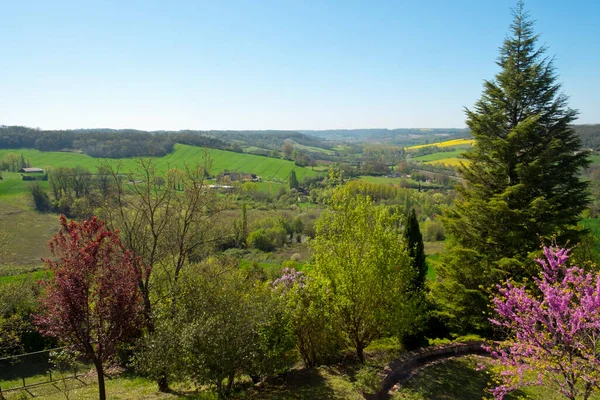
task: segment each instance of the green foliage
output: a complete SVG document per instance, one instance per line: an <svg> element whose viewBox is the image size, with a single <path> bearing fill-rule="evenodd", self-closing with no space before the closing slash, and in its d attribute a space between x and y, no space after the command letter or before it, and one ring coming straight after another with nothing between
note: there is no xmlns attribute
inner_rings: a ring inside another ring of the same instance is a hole
<svg viewBox="0 0 600 400"><path fill-rule="evenodd" d="M409 293L412 289L412 283L417 275L413 268L401 235L401 216L391 212L382 206L375 206L369 198L354 195L346 188L341 187L332 198L332 210L323 213L317 226L317 233L312 245L314 252L314 266L310 272L321 281L325 290L331 293L329 299L335 320L349 345L356 349L359 360L364 361L363 349L373 340L390 331L401 332L409 329L416 318L418 301L411 301L411 297L417 300L416 291Z"/></svg>
<svg viewBox="0 0 600 400"><path fill-rule="evenodd" d="M286 320L283 306L264 282L252 280L230 260L207 259L204 263L191 267L183 272L177 288L177 300L173 308L167 304L158 314L156 329L143 343L143 350L138 354L136 364L144 372L155 375L157 371L167 371L171 378L188 378L199 384L208 384L215 387L220 398L229 397L235 378L240 374L246 374L258 379L288 369L293 361L294 340Z"/></svg>
<svg viewBox="0 0 600 400"><path fill-rule="evenodd" d="M366 394L374 394L378 393L381 389L382 380L379 374L379 369L367 366L363 366L355 375L355 385L359 389Z"/></svg>
<svg viewBox="0 0 600 400"><path fill-rule="evenodd" d="M35 209L39 212L45 212L49 211L51 207L51 203L49 197L47 193L41 186L38 182L31 184L30 190L33 200Z"/></svg>
<svg viewBox="0 0 600 400"><path fill-rule="evenodd" d="M413 208L408 216L404 233L404 238L409 256L412 260L411 264L416 273L413 282L411 283L413 288L420 291L424 289L427 272L427 264L426 266L423 238L419 226L415 210Z"/></svg>
<svg viewBox="0 0 600 400"><path fill-rule="evenodd" d="M272 239L265 229L259 229L252 232L248 235L246 243L249 248L254 248L265 252L269 252L274 249L274 245Z"/></svg>
<svg viewBox="0 0 600 400"><path fill-rule="evenodd" d="M241 207L241 217L240 221L233 221L234 240L237 247L241 248L245 246L248 236L247 206L244 202Z"/></svg>
<svg viewBox="0 0 600 400"><path fill-rule="evenodd" d="M0 161L0 170L3 170L13 172L17 172L25 166L23 160L22 154L20 154L9 152L5 152L5 153Z"/></svg>
<svg viewBox="0 0 600 400"><path fill-rule="evenodd" d="M290 189L298 189L299 187L299 183L296 174L295 170L292 170L290 173L288 178L289 186Z"/></svg>
<svg viewBox="0 0 600 400"><path fill-rule="evenodd" d="M295 282L291 287L282 287L277 290L285 307L291 329L296 339L296 347L306 368L313 368L331 359L342 348L343 340L335 323L334 312L330 298L332 293L319 281L310 277L305 277Z"/></svg>
<svg viewBox="0 0 600 400"><path fill-rule="evenodd" d="M408 255L410 258L413 271L412 279L410 283L411 293L411 297L410 301L416 302L415 305L421 305L422 311L418 317L421 321L419 327L423 326L428 316L424 308L424 298L422 297L425 291L425 285L427 277L428 268L424 250L423 238L421 234L415 210L413 208L408 216L403 236L406 244ZM420 328L405 331L400 336L405 349L411 350L420 346L426 343L424 333Z"/></svg>
<svg viewBox="0 0 600 400"><path fill-rule="evenodd" d="M497 62L501 69L492 81L486 81L483 95L472 110L467 110L467 123L475 140L475 145L463 155L470 163L459 168L466 185L457 187L459 195L453 208L445 214L445 230L452 238L438 274L443 280L437 292L439 301L454 320L456 330L463 331L487 329L488 323L485 314L489 289L502 278L511 277L518 279L534 275L534 265L528 259L528 254L539 249L540 238L547 241L555 237L559 244L578 242L581 236L575 225L588 201L586 183L579 180L578 174L588 164L586 152L581 152L581 142L570 125L578 113L567 106L567 97L560 92L552 60L544 57L545 48L536 47L538 36L533 33L532 24L523 8L520 2L511 27L511 35L505 39Z"/></svg>
<svg viewBox="0 0 600 400"><path fill-rule="evenodd" d="M40 288L37 281L30 278L26 278L22 280L10 282L0 285L0 357L24 353L30 351L35 351L41 349L44 344L40 336L36 331L32 323L32 315L37 305L37 298L40 292Z"/></svg>
<svg viewBox="0 0 600 400"><path fill-rule="evenodd" d="M438 221L433 219L429 219L424 222L423 227L423 237L424 241L429 241L427 242L436 241L443 241L445 238L443 225Z"/></svg>

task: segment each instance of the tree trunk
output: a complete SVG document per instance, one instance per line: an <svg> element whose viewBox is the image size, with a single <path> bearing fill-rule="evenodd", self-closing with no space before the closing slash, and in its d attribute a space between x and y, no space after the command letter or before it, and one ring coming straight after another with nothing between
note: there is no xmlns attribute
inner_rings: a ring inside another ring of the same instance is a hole
<svg viewBox="0 0 600 400"><path fill-rule="evenodd" d="M231 372L228 377L228 380L227 385L225 391L225 397L228 399L231 393L231 389L232 389L235 377L235 372Z"/></svg>
<svg viewBox="0 0 600 400"><path fill-rule="evenodd" d="M104 377L103 366L101 361L95 358L94 363L97 373L98 384L99 392L99 400L106 400L105 385Z"/></svg>
<svg viewBox="0 0 600 400"><path fill-rule="evenodd" d="M165 393L169 393L170 391L167 375L166 375L163 371L157 380L158 390L161 392Z"/></svg>
<svg viewBox="0 0 600 400"><path fill-rule="evenodd" d="M356 352L358 357L361 364L364 364L364 347L362 343L358 344L356 344Z"/></svg>

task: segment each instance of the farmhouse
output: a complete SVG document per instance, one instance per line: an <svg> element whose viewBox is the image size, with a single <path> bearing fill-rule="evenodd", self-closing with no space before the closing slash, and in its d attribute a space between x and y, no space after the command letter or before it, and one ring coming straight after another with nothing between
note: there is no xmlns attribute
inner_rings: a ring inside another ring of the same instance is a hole
<svg viewBox="0 0 600 400"><path fill-rule="evenodd" d="M43 173L44 171L43 169L39 168L22 168L18 171L24 173Z"/></svg>
<svg viewBox="0 0 600 400"><path fill-rule="evenodd" d="M226 172L222 172L217 178L217 182L233 182L237 181L242 182L250 181L255 182L260 181L260 177L254 174L248 173Z"/></svg>

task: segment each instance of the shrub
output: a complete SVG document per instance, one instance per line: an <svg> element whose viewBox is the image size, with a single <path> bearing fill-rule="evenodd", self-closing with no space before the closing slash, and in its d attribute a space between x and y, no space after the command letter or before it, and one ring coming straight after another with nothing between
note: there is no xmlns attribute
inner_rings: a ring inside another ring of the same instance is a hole
<svg viewBox="0 0 600 400"><path fill-rule="evenodd" d="M355 378L355 386L359 389L366 394L374 394L380 391L382 382L381 378L378 373L377 369L372 367L364 366L356 373Z"/></svg>

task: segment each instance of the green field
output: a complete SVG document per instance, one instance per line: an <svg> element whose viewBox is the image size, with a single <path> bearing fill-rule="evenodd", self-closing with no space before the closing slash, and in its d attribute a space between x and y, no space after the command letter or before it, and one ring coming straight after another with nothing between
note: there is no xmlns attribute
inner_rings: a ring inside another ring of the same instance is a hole
<svg viewBox="0 0 600 400"><path fill-rule="evenodd" d="M591 163L591 165L600 165L600 155L594 155L587 157L590 159Z"/></svg>
<svg viewBox="0 0 600 400"><path fill-rule="evenodd" d="M247 173L253 173L259 176L265 181L286 182L291 171L295 170L299 181L305 176L313 176L319 173L308 168L298 167L291 161L284 160L248 154L243 154L215 149L206 149L200 147L177 144L173 153L156 159L159 170L165 172L170 168L183 168L185 164L189 165L197 161L202 161L205 149L213 161L211 173L216 174L226 170ZM42 152L31 149L5 149L0 151L0 159L6 153L11 152L22 154L25 159L29 159L32 167L44 168L48 166L56 167L60 166L69 167L81 166L93 171L104 159L95 158L82 154L63 152ZM121 163L123 171L134 170L136 166L136 158L128 158L126 159L110 160L113 164ZM0 191L12 190L8 187L2 186Z"/></svg>
<svg viewBox="0 0 600 400"><path fill-rule="evenodd" d="M399 186L402 180L406 182L415 186L419 185L419 182L415 180L403 178L388 178L384 176L361 176L358 178L369 183L387 185L394 185ZM439 186L433 183L420 182L422 187L436 187Z"/></svg>
<svg viewBox="0 0 600 400"><path fill-rule="evenodd" d="M310 152L314 152L326 154L331 155L336 153L332 150L330 150L318 147L304 145L294 142L293 148L294 147L295 149L304 150Z"/></svg>
<svg viewBox="0 0 600 400"><path fill-rule="evenodd" d="M438 152L418 157L411 158L412 160L421 162L436 161L451 158L458 158L465 150L455 150L453 151Z"/></svg>

